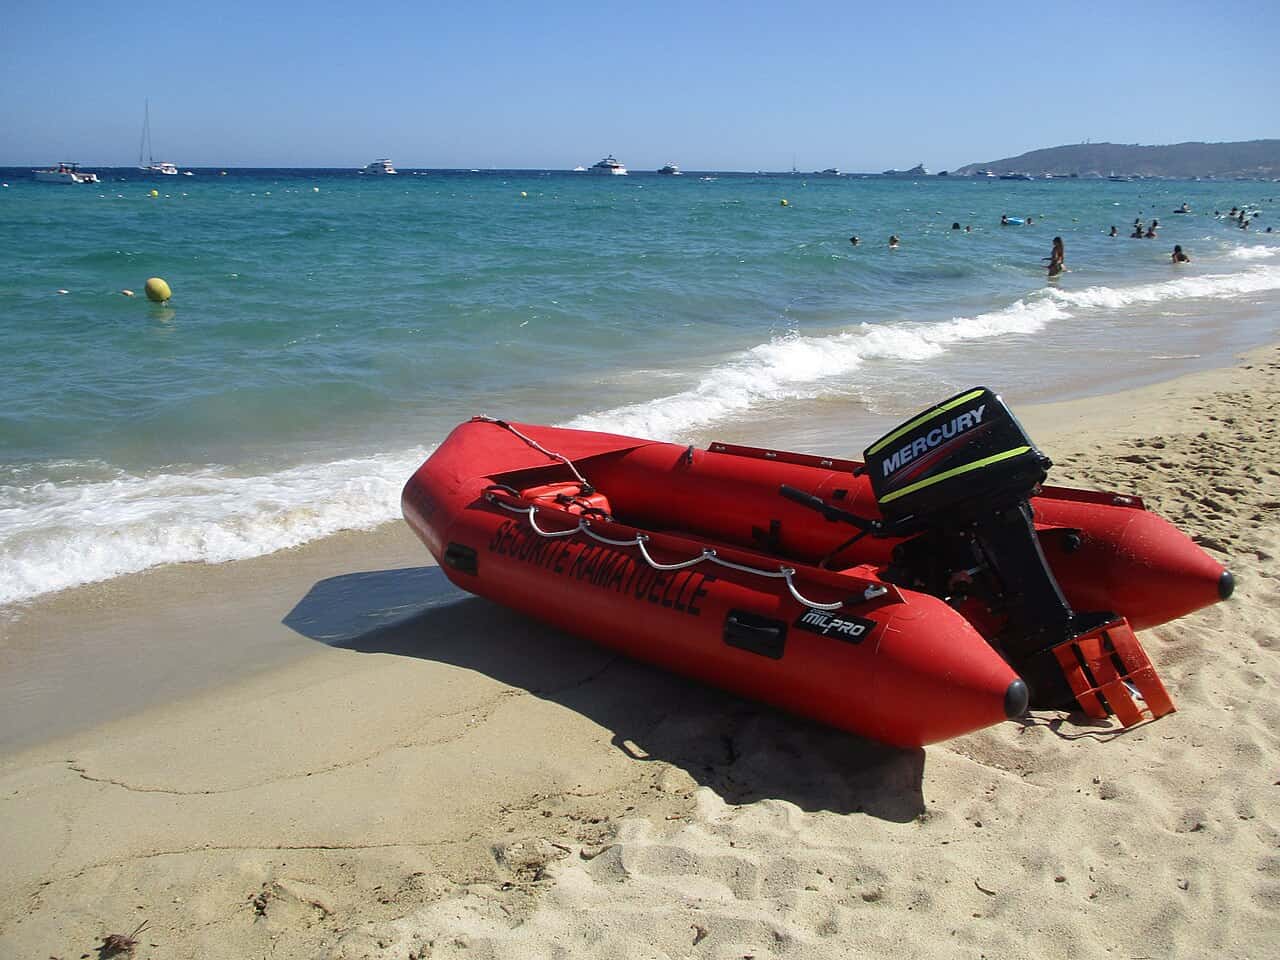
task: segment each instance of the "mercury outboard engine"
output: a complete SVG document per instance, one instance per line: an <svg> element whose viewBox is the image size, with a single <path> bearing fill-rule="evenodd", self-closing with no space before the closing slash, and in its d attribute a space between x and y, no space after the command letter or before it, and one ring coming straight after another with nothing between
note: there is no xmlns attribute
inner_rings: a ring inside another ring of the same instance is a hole
<svg viewBox="0 0 1280 960"><path fill-rule="evenodd" d="M985 386L963 392L927 410L873 443L865 452L865 467L883 517L877 535L909 538L897 546L886 578L902 586L928 592L993 625L993 643L1030 686L1032 706L1071 707L1079 696L1067 674L1089 665L1070 643L1089 634L1098 634L1098 656L1110 661L1113 651L1106 627L1133 636L1127 624L1113 612L1076 613L1066 599L1041 549L1030 502L1053 463L1037 449L1001 398ZM1130 674L1121 664L1120 678Z"/></svg>
<svg viewBox="0 0 1280 960"><path fill-rule="evenodd" d="M1035 527L1032 500L1053 462L1037 449L1001 398L987 387L976 387L935 405L874 442L864 453L865 463L856 473L867 473L882 516L878 521L857 515L783 483L779 493L834 520L849 523L859 532L831 552L830 558L866 535L901 539L883 578L904 588L930 593L948 602L979 628L1027 684L1032 707L1079 708L1096 719L1115 715L1125 727L1172 712L1174 706L1128 622L1112 611L1079 612L1072 610L1045 557Z"/></svg>

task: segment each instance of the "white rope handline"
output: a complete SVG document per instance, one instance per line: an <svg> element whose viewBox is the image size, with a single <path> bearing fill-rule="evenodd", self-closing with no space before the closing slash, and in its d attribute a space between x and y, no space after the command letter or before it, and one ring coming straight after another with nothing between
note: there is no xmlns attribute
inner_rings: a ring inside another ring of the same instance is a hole
<svg viewBox="0 0 1280 960"><path fill-rule="evenodd" d="M546 531L542 529L537 525L535 516L536 506L530 506L527 511L529 522L533 530L541 536L548 538L557 538L571 536L579 532L582 528L582 523L580 519L577 528L561 531ZM512 512L527 512L522 509L516 509ZM513 509L503 504L498 504L509 509Z"/></svg>
<svg viewBox="0 0 1280 960"><path fill-rule="evenodd" d="M637 535L635 542L640 552L648 564L655 569L662 571L671 571L683 569L693 566L714 555L715 551L705 547L700 555L685 561L668 564L664 564L654 560L646 548L645 543L649 538L643 535Z"/></svg>
<svg viewBox="0 0 1280 960"><path fill-rule="evenodd" d="M584 486L591 486L569 459L563 455L549 450L505 421L485 415L478 415L472 419L499 425L532 447L550 458L563 462L573 473L576 479Z"/></svg>
<svg viewBox="0 0 1280 960"><path fill-rule="evenodd" d="M845 602L823 603L812 600L801 594L794 584L795 568L783 565L776 571L763 570L724 559L718 556L715 548L703 548L701 555L671 564L664 564L652 559L645 545L651 538L648 534L640 533L630 540L620 540L609 538L595 532L586 518L578 517L576 527L561 531L543 530L536 522L537 504L526 507L508 504L498 499L491 493L485 493L486 500L510 512L526 515L534 532L546 538L560 538L582 533L599 542L614 546L636 546L644 560L655 570L668 571L684 569L706 561L734 570L767 578L784 580L789 591L798 603L815 609L833 611L843 607ZM864 599L870 599L887 591L871 587L864 593Z"/></svg>

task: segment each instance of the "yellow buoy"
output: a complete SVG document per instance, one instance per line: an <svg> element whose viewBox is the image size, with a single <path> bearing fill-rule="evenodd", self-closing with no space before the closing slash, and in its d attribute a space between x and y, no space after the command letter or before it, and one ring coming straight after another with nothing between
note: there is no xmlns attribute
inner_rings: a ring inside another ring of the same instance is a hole
<svg viewBox="0 0 1280 960"><path fill-rule="evenodd" d="M152 189L150 192L150 197L155 198L159 197L158 190Z"/></svg>
<svg viewBox="0 0 1280 960"><path fill-rule="evenodd" d="M152 277L147 280L145 286L145 294L149 300L162 303L168 301L171 297L171 291L169 286L164 279L157 277Z"/></svg>
<svg viewBox="0 0 1280 960"><path fill-rule="evenodd" d="M783 200L780 200L780 205L785 207L789 205L789 201L785 199L781 199Z"/></svg>

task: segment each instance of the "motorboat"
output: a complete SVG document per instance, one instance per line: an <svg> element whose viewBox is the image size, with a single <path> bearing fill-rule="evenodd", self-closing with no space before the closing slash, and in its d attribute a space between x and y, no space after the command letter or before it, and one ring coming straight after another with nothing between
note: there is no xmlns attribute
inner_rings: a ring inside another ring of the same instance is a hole
<svg viewBox="0 0 1280 960"><path fill-rule="evenodd" d="M624 165L611 155L602 159L590 167L588 172L593 175L627 175L628 171Z"/></svg>
<svg viewBox="0 0 1280 960"><path fill-rule="evenodd" d="M1175 707L1135 633L1230 597L1233 576L1184 533L1146 508L1137 494L1046 486L1051 461L1038 450L998 394L979 386L935 405L866 447L863 462L713 442L705 449L624 436L476 417L459 425L408 480L400 500L404 517L454 585L626 655L854 733L900 747L918 747L1022 716L1030 709L1079 711L1098 721L1113 716L1125 728L1172 713Z"/></svg>
<svg viewBox="0 0 1280 960"><path fill-rule="evenodd" d="M360 173L374 175L395 175L398 173L388 158L381 158L373 161L364 167Z"/></svg>
<svg viewBox="0 0 1280 960"><path fill-rule="evenodd" d="M677 176L682 174L677 164L673 163L667 163L657 171L660 174L664 175Z"/></svg>
<svg viewBox="0 0 1280 960"><path fill-rule="evenodd" d="M74 184L95 183L100 183L98 176L93 173L79 171L79 163L67 162L59 162L56 167L33 171L34 178L40 182Z"/></svg>

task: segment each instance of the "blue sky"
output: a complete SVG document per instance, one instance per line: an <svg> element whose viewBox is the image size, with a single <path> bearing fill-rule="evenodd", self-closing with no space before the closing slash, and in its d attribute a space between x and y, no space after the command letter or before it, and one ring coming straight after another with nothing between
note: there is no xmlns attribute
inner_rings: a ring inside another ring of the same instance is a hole
<svg viewBox="0 0 1280 960"><path fill-rule="evenodd" d="M150 98L155 157L188 166L357 166L384 155L403 167L568 168L612 153L635 169L652 169L671 159L691 169L817 169L873 171L923 162L934 171L1085 139L1135 143L1280 137L1280 2L1050 3L1007 2L776 4L717 3L537 4L399 2L158 4L9 1L0 6L0 164L35 164L67 158L98 165L136 163L144 100Z"/></svg>

